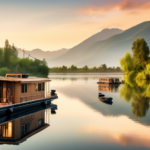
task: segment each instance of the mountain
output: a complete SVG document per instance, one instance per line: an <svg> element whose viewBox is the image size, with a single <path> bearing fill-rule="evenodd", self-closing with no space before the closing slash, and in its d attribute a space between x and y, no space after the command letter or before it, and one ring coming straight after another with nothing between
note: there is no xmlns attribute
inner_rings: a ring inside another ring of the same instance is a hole
<svg viewBox="0 0 150 150"><path fill-rule="evenodd" d="M130 28L121 33L108 38L109 39L101 40L100 40L92 44L85 49L84 50L80 49L80 45L77 46L69 50L68 52L61 56L51 61L51 64L54 66L60 66L65 65L69 66L73 64L79 67L83 67L84 65L88 65L89 67L98 66L99 66L104 63L108 65L109 66L119 66L119 59L124 56L124 55L127 51L132 53L131 49L133 41L137 39L138 38L144 38L147 42L150 47L150 21L147 21Z"/></svg>
<svg viewBox="0 0 150 150"><path fill-rule="evenodd" d="M86 51L89 47L90 46L96 42L102 40L108 39L110 37L114 35L119 34L123 32L124 31L120 29L116 29L115 28L111 29L105 29L98 33L90 37L78 45L72 48L66 53L65 54L60 56L53 60L47 60L50 67L66 65L74 64L75 63L83 60L85 58L83 57L80 58L80 55L85 52L86 52Z"/></svg>
<svg viewBox="0 0 150 150"><path fill-rule="evenodd" d="M48 58L48 60L53 59L60 56L64 54L69 50L64 48L56 51L43 51L40 49L35 49L31 51L29 51L25 50L25 53L28 53L26 54L25 55L25 57L29 57L28 56L27 54L31 54L30 55L41 60L43 60L45 57L46 61ZM18 57L23 58L23 53L22 49L18 48L17 47L18 53Z"/></svg>

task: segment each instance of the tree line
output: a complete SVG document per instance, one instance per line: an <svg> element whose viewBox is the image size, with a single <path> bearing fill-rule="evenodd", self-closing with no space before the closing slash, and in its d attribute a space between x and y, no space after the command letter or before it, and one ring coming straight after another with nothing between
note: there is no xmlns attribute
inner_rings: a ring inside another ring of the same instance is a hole
<svg viewBox="0 0 150 150"><path fill-rule="evenodd" d="M39 76L47 76L49 72L49 67L48 69L47 63L44 58L42 61L41 61L37 59L33 60L34 59L24 58L18 58L18 52L14 45L10 45L8 40L5 41L5 46L2 48L0 48L0 74L1 76L5 76L6 73L29 73L30 75Z"/></svg>
<svg viewBox="0 0 150 150"><path fill-rule="evenodd" d="M121 67L117 66L119 67L107 67L107 65L105 64L103 64L98 67L94 66L96 67L90 68L86 65L84 67L80 68L76 67L78 66L72 65L69 67L63 65L62 67L57 67L49 68L49 72L51 73L55 73L68 72L68 73L71 72L69 73L74 72L78 72L76 73L81 72L81 73L84 72L122 72L122 71Z"/></svg>

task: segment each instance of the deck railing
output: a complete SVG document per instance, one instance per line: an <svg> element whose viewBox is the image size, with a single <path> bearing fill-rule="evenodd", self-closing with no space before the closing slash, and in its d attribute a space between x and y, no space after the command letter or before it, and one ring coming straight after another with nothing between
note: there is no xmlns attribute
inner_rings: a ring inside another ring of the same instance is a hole
<svg viewBox="0 0 150 150"><path fill-rule="evenodd" d="M14 99L12 98L14 97L10 96L7 98L0 98L0 103L3 104L7 104L5 103L9 104L16 103L24 102L28 101L35 100L39 99L52 97L51 92L47 92L46 94L40 94L32 95L24 96L18 99ZM55 94L54 96L56 96Z"/></svg>
<svg viewBox="0 0 150 150"><path fill-rule="evenodd" d="M3 104L12 104L12 97L7 97L9 98L0 98L0 103Z"/></svg>

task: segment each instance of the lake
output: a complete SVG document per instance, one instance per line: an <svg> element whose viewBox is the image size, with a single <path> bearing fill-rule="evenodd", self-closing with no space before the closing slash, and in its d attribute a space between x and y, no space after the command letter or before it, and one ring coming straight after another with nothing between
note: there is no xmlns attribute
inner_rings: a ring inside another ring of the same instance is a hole
<svg viewBox="0 0 150 150"><path fill-rule="evenodd" d="M48 76L52 80L50 84L50 89L55 89L57 93L59 98L53 101L53 104L56 104L58 108L56 111L56 114L51 114L49 109L35 113L35 114L21 118L16 121L16 127L13 127L13 130L17 130L17 126L24 118L28 119L32 121L36 121L39 126L42 122L42 119L40 119L39 114L42 116L45 115L48 126L22 141L18 145L8 144L3 144L0 146L2 150L51 150L97 150L101 149L120 150L134 150L132 149L141 150L145 150L150 148L150 124L149 99L145 99L141 92L135 87L129 87L122 84L119 86L109 87L107 91L101 91L101 87L96 83L99 81L99 77L118 77L121 81L123 76L124 75L115 73L103 74L52 74ZM99 100L98 95L99 91L109 97L113 97L113 104L111 105L105 103ZM1 131L0 134L1 137Z"/></svg>

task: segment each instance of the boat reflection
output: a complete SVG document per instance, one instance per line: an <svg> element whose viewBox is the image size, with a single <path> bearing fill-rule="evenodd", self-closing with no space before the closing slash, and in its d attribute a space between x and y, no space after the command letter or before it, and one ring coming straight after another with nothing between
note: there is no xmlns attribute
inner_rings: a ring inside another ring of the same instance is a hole
<svg viewBox="0 0 150 150"><path fill-rule="evenodd" d="M28 139L28 138L45 129L50 126L50 113L54 114L55 110L57 109L57 105L52 105L53 107L41 110L40 108L39 111L33 112L29 114L25 115L19 116L19 118L8 118L6 122L5 120L5 124L4 122L0 124L0 144L10 144L17 145L23 142Z"/></svg>
<svg viewBox="0 0 150 150"><path fill-rule="evenodd" d="M119 85L121 84L116 84L102 83L98 83L98 90L101 92L119 92Z"/></svg>

